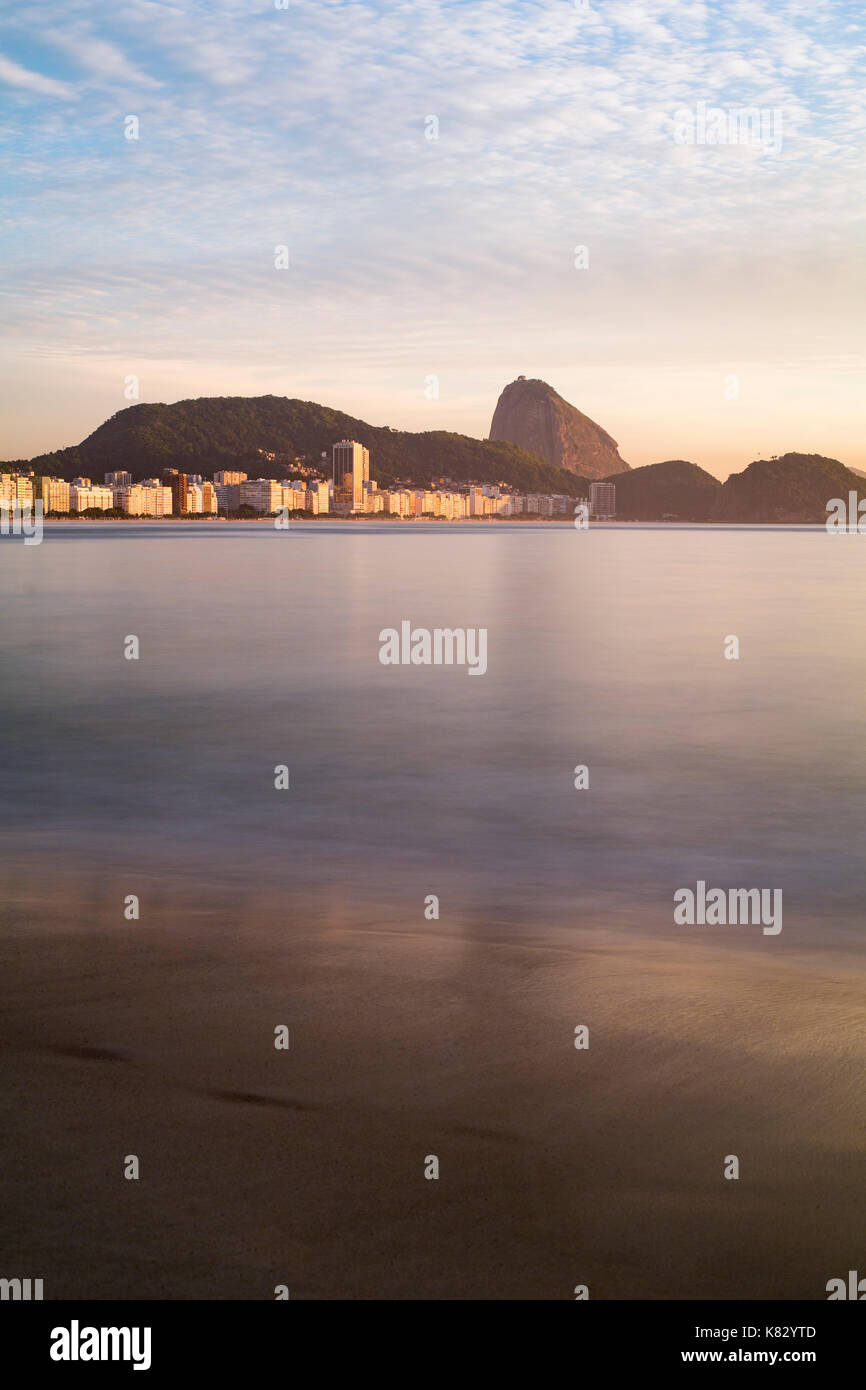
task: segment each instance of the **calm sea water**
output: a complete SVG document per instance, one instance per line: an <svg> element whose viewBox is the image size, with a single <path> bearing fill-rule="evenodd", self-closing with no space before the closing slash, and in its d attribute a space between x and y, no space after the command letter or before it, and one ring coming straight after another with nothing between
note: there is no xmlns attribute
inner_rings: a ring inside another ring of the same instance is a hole
<svg viewBox="0 0 866 1390"><path fill-rule="evenodd" d="M805 530L352 525L331 522L277 532L265 524L57 524L39 547L0 541L2 853L0 857L0 1273L44 1278L45 1297L270 1299L282 1283L294 1298L566 1298L584 1281L595 1298L824 1298L827 1279L857 1267L863 1177L864 980L861 871L865 822L863 539ZM784 928L675 926L672 894L701 878L712 886L782 888ZM381 665L379 631L408 620L416 627L487 628L488 670ZM725 1181L723 1159L740 1155L742 1182ZM427 1154L440 1157L442 1182L424 1181ZM141 1158L140 1181L123 1180L127 1155ZM291 1049L274 1048L276 1025L291 1028ZM574 1048L575 1025L591 1028L590 1049ZM290 767L290 789L274 790L276 765ZM575 765L589 766L590 788L574 790ZM126 895L140 897L140 919L124 919ZM140 639L139 661L122 657L128 635ZM736 635L741 659L724 660L725 638ZM424 917L427 895L440 897L439 919Z"/></svg>
<svg viewBox="0 0 866 1390"><path fill-rule="evenodd" d="M321 886L400 913L433 892L454 912L527 929L621 921L652 934L671 935L673 891L700 878L717 886L782 888L786 907L781 942L859 947L866 801L866 647L862 634L866 541L813 529L598 528L582 534L570 526L309 524L278 533L266 524L75 524L47 525L42 546L0 541L3 872L7 907L25 871L47 897L62 898L74 875L92 885L119 880L163 903L205 891L228 903L251 886L278 895ZM417 627L487 628L488 670L476 678L460 667L390 667L379 664L379 631L408 619ZM290 790L274 790L275 765L290 767ZM123 659L124 637L139 637L140 660ZM723 659L725 637L739 637L740 660ZM590 769L589 790L572 786L577 763Z"/></svg>

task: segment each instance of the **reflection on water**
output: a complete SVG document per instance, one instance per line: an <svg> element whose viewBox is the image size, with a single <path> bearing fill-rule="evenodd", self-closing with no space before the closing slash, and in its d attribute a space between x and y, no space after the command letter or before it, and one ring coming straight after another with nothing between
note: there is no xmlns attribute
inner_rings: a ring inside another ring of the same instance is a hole
<svg viewBox="0 0 866 1390"><path fill-rule="evenodd" d="M2 850L0 857L0 1163L4 1177L0 1246L9 1268L45 1279L46 1298L267 1298L284 1282L300 1298L568 1298L585 1281L593 1298L823 1298L826 1280L861 1259L849 1213L862 1207L864 976L859 898L864 821L862 541L817 531L453 527L158 525L51 525L40 548L0 543ZM674 927L673 893L696 883L783 889L785 930ZM378 633L406 619L418 627L487 628L489 669L381 666ZM741 1155L743 1183L722 1180L722 1159ZM443 1182L423 1181L424 1155L441 1157ZM125 1154L141 1156L141 1182L122 1181ZM274 1050L274 1025L291 1028L291 1050ZM590 1049L574 1050L575 1024L590 1027ZM123 660L124 638L139 637L140 660ZM123 918L126 895L140 897L140 920ZM589 766L590 788L574 790L575 765ZM722 659L729 634L740 640L740 661ZM290 767L289 791L274 790L277 765ZM440 919L424 918L426 895L440 897Z"/></svg>
<svg viewBox="0 0 866 1390"><path fill-rule="evenodd" d="M673 891L700 878L724 886L783 888L787 938L856 940L866 756L861 730L866 651L861 635L863 557L857 537L830 538L821 530L598 529L530 526L407 528L339 524L296 526L287 534L262 525L49 525L42 547L2 544L2 823L9 872L35 855L44 891L60 891L70 870L148 880L162 897L217 884L223 892L345 883L383 906L435 892L477 915L574 919L621 907L652 933L671 930ZM472 680L462 668L381 666L378 633L407 619L418 627L486 627L489 671ZM123 660L123 638L139 636L140 661ZM290 791L275 792L273 769L290 767ZM590 767L590 789L574 790L573 768ZM740 661L722 658L728 634L740 638Z"/></svg>

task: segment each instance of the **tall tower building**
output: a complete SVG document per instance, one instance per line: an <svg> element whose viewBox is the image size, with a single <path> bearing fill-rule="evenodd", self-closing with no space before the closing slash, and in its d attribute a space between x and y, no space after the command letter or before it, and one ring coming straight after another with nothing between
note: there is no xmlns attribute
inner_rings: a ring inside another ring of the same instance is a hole
<svg viewBox="0 0 866 1390"><path fill-rule="evenodd" d="M344 440L333 445L333 470L335 498L353 512L364 512L365 494L364 483L369 480L369 450L357 442Z"/></svg>
<svg viewBox="0 0 866 1390"><path fill-rule="evenodd" d="M162 484L171 489L172 497L172 509L175 514L184 515L187 511L187 503L188 481L185 474L180 474L177 470L168 468L163 470L162 477Z"/></svg>

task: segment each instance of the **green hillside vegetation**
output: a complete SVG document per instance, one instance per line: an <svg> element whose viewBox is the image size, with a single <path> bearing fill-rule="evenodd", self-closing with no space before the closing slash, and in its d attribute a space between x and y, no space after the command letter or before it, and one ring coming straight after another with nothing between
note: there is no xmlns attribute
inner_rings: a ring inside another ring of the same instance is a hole
<svg viewBox="0 0 866 1390"><path fill-rule="evenodd" d="M375 426L315 403L273 396L200 398L167 405L144 403L131 406L114 415L77 446L41 456L31 461L34 471L71 478L79 474L99 479L105 472L127 469L135 480L159 474L165 467L209 475L215 470L236 468L253 476L291 476L296 456L315 466L325 450L329 470L332 444L341 439L355 439L371 450L371 476L382 486L398 480L423 485L440 478L457 481L506 482L523 491L584 495L587 481L511 444L479 440L446 431L414 433ZM272 461L262 456L259 450L276 455Z"/></svg>
<svg viewBox="0 0 866 1390"><path fill-rule="evenodd" d="M628 470L606 479L616 485L616 516L623 520L660 520L666 517L683 521L704 521L708 519L721 486L720 481L693 463L683 460L671 460Z"/></svg>
<svg viewBox="0 0 866 1390"><path fill-rule="evenodd" d="M863 490L863 479L837 460L818 455L790 453L776 459L754 461L743 472L731 475L718 492L711 519L722 522L778 523L822 523L827 521L827 503L834 498L846 498L849 491Z"/></svg>

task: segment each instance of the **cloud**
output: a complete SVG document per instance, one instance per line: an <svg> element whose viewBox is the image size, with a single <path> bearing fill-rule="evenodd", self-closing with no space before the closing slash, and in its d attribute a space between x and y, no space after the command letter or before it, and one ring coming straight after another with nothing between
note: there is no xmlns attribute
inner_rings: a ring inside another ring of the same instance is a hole
<svg viewBox="0 0 866 1390"><path fill-rule="evenodd" d="M395 406L412 396L400 368L470 374L472 400L529 365L632 371L642 357L673 380L691 364L764 353L768 380L783 351L801 362L855 351L859 328L854 294L866 102L846 3L817 7L805 0L736 0L713 6L676 0L593 0L585 11L564 0L350 0L295 0L282 12L259 0L214 0L205 8L143 0L69 0L46 27L37 7L15 20L19 56L52 47L74 71L82 101L72 130L51 99L67 92L66 69L29 90L42 109L0 154L17 189L5 207L11 331L34 359L184 361L205 383L215 357L266 380L284 361L320 380L370 379L378 369L394 386ZM676 145L675 112L702 102L728 110L752 105L784 112L782 147L772 154L747 146ZM289 244L292 268L282 276L273 267L274 245ZM124 139L123 115L131 110L141 118L140 140ZM590 246L590 269L580 276L573 264L576 244ZM439 117L438 140L424 136L430 114ZM767 413L782 412L782 398L766 399ZM616 417L603 421L620 438Z"/></svg>
<svg viewBox="0 0 866 1390"><path fill-rule="evenodd" d="M104 38L100 38L79 26L66 32L56 29L47 35L48 40L71 56L76 65L108 87L119 83L152 89L161 87L162 83L130 61L118 45Z"/></svg>
<svg viewBox="0 0 866 1390"><path fill-rule="evenodd" d="M47 77L42 74L28 70L7 57L0 55L0 81L12 86L24 89L36 95L69 100L73 95L73 91L66 83Z"/></svg>

